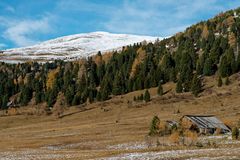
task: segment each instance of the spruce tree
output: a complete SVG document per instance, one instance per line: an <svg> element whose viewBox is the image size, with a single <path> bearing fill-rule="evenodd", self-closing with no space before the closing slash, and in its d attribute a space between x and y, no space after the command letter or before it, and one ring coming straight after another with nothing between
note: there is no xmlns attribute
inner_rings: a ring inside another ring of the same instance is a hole
<svg viewBox="0 0 240 160"><path fill-rule="evenodd" d="M90 103L94 102L95 96L96 98L97 90L92 88L90 89L89 90L89 96L88 94L89 101Z"/></svg>
<svg viewBox="0 0 240 160"><path fill-rule="evenodd" d="M135 95L133 99L135 102L137 100Z"/></svg>
<svg viewBox="0 0 240 160"><path fill-rule="evenodd" d="M36 91L35 94L35 100L36 104L39 104L42 100L42 95L43 93L39 91Z"/></svg>
<svg viewBox="0 0 240 160"><path fill-rule="evenodd" d="M8 100L8 96L6 95L5 94L2 98L1 110L2 109L7 109L9 107L7 106Z"/></svg>
<svg viewBox="0 0 240 160"><path fill-rule="evenodd" d="M239 137L239 129L236 127L234 127L232 131L232 139L237 140Z"/></svg>
<svg viewBox="0 0 240 160"><path fill-rule="evenodd" d="M219 76L218 79L218 87L221 87L223 83L222 80L221 76Z"/></svg>
<svg viewBox="0 0 240 160"><path fill-rule="evenodd" d="M180 72L179 79L180 79L182 83L182 87L184 88L182 91L186 92L190 90L191 86L191 82L193 75L193 60L190 54L185 51L184 50L182 57L181 56L180 68Z"/></svg>
<svg viewBox="0 0 240 160"><path fill-rule="evenodd" d="M151 122L149 134L151 136L157 135L159 132L160 118L159 120L158 116L154 116Z"/></svg>
<svg viewBox="0 0 240 160"><path fill-rule="evenodd" d="M212 60L209 58L205 60L207 61L204 63L203 74L207 76L210 76L214 74L215 72L213 65L214 65Z"/></svg>
<svg viewBox="0 0 240 160"><path fill-rule="evenodd" d="M183 89L181 80L178 80L176 86L176 92L178 93L182 93Z"/></svg>
<svg viewBox="0 0 240 160"><path fill-rule="evenodd" d="M98 100L96 101L101 101L101 94L98 90L96 98Z"/></svg>
<svg viewBox="0 0 240 160"><path fill-rule="evenodd" d="M149 102L150 100L150 94L148 90L146 90L144 96L144 98L145 102Z"/></svg>
<svg viewBox="0 0 240 160"><path fill-rule="evenodd" d="M192 81L191 91L196 98L201 91L201 79L196 75L194 75L194 77Z"/></svg>
<svg viewBox="0 0 240 160"><path fill-rule="evenodd" d="M72 104L72 101L74 97L74 90L73 86L70 85L70 87L69 85L65 93L65 96L67 104L70 105Z"/></svg>
<svg viewBox="0 0 240 160"><path fill-rule="evenodd" d="M113 86L112 93L115 95L119 95L124 93L125 86L124 85L124 78L123 80L124 76L123 73L120 71L119 71L116 76L113 82Z"/></svg>
<svg viewBox="0 0 240 160"><path fill-rule="evenodd" d="M163 94L163 88L161 82L160 82L158 86L158 90L157 91L158 95L162 96Z"/></svg>
<svg viewBox="0 0 240 160"><path fill-rule="evenodd" d="M170 74L170 80L175 83L177 79L177 74L174 68L172 68Z"/></svg>
<svg viewBox="0 0 240 160"><path fill-rule="evenodd" d="M230 83L229 77L227 76L225 81L225 85L229 85Z"/></svg>
<svg viewBox="0 0 240 160"><path fill-rule="evenodd" d="M32 96L32 91L30 87L26 85L27 86L24 86L21 92L20 97L20 101L21 105L27 105L30 100L31 100Z"/></svg>
<svg viewBox="0 0 240 160"><path fill-rule="evenodd" d="M227 62L227 57L224 55L221 59L220 65L219 68L220 74L222 77L226 77L230 75L231 73L231 68L228 61Z"/></svg>
<svg viewBox="0 0 240 160"><path fill-rule="evenodd" d="M47 103L48 108L52 108L56 100L54 93L51 89L49 92L48 90Z"/></svg>
<svg viewBox="0 0 240 160"><path fill-rule="evenodd" d="M109 99L109 93L107 88L105 86L102 90L101 88L101 100L104 101Z"/></svg>
<svg viewBox="0 0 240 160"><path fill-rule="evenodd" d="M238 53L236 64L237 68L237 71L240 71L240 53Z"/></svg>
<svg viewBox="0 0 240 160"><path fill-rule="evenodd" d="M72 105L79 105L81 102L81 94L82 93L78 92L74 95L74 97L72 101Z"/></svg>

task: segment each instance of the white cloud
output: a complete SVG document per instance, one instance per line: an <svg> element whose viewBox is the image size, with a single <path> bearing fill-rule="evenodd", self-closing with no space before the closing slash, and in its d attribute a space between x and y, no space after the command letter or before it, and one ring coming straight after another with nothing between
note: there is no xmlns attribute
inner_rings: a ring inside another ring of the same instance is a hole
<svg viewBox="0 0 240 160"><path fill-rule="evenodd" d="M206 18L206 13L209 17L213 16L219 12L235 7L236 3L240 4L240 2L233 3L226 6L226 4L221 2L217 0L194 0L196 1L188 0L177 1L175 0L147 0L149 1L141 0L137 0L133 1L129 0L125 0L123 5L117 8L109 13L109 20L103 23L107 30L114 32L121 32L134 33L159 35L159 33L167 36L183 30L188 26L199 21L205 19L199 19L202 17Z"/></svg>
<svg viewBox="0 0 240 160"><path fill-rule="evenodd" d="M76 0L59 0L57 9L68 13L69 9L73 12L81 14L83 12L85 12L99 16L101 20L100 22L93 18L88 20L93 22L95 28L100 28L107 31L114 32L141 34L148 34L158 36L168 36L180 31L182 31L187 27L202 20L209 18L222 11L228 10L240 5L240 1L236 0L232 0L231 2L227 3L223 0L177 0L179 1L173 0L125 0L114 2L108 3L95 1L81 0L82 1ZM105 19L101 19L103 17Z"/></svg>
<svg viewBox="0 0 240 160"><path fill-rule="evenodd" d="M30 19L25 20L7 19L9 18L0 17L0 21L6 22L4 24L4 25L6 28L6 29L3 33L3 37L8 40L12 41L17 47L21 47L31 45L38 43L38 40L35 35L49 33L52 29L50 23L50 19L52 19L48 17L44 17L40 19L36 20L28 20Z"/></svg>

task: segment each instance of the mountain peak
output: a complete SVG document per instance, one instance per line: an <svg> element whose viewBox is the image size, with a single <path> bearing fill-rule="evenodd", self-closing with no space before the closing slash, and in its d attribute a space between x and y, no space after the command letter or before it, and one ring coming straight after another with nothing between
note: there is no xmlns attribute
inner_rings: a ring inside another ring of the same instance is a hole
<svg viewBox="0 0 240 160"><path fill-rule="evenodd" d="M149 42L154 42L157 38L162 39L158 37L145 36L126 34L115 34L107 32L101 31L95 31L97 32L84 33L65 36L50 40L31 46L19 48L16 48L4 50L0 60L6 62L22 62L31 60L38 61L49 61L58 59L65 60L70 60L74 59L87 57L95 54L99 51L104 52L116 50L124 46L130 45L132 44L141 42L145 40Z"/></svg>

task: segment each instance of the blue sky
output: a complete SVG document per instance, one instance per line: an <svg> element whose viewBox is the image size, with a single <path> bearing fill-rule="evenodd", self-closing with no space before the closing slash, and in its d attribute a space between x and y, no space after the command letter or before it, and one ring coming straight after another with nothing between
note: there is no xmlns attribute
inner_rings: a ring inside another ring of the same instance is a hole
<svg viewBox="0 0 240 160"><path fill-rule="evenodd" d="M223 11L236 8L240 6L240 0L0 0L0 49L2 49L32 45L40 42L46 40L66 35L88 32L99 31L106 31L116 33L125 33L156 36L169 36L179 31L183 31L187 27L202 20L205 20Z"/></svg>

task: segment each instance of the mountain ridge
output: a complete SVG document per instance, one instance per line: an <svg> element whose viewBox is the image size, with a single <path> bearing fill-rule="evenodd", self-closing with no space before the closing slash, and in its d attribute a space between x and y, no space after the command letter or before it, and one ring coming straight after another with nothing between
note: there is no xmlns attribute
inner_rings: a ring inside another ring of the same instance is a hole
<svg viewBox="0 0 240 160"><path fill-rule="evenodd" d="M92 55L97 54L98 51L104 52L116 50L124 46L131 45L135 43L139 43L144 41L151 42L155 41L157 39L164 39L160 37L143 36L139 35L125 34L117 34L101 31L95 31L97 32L84 33L65 36L45 41L35 45L26 47L16 48L4 50L0 58L0 60L6 62L15 60L16 62L21 61L26 61L30 60L39 61L46 61L59 59L64 60L72 60L80 58L85 58Z"/></svg>

